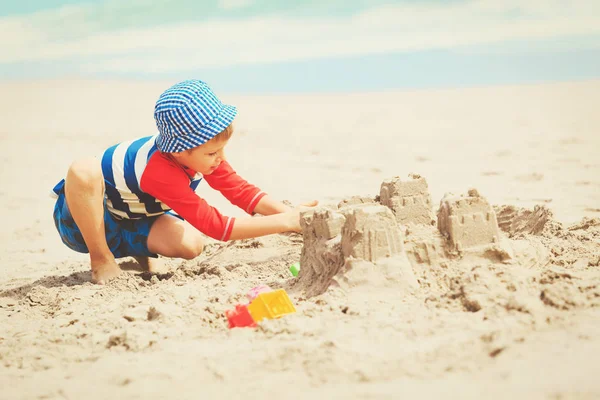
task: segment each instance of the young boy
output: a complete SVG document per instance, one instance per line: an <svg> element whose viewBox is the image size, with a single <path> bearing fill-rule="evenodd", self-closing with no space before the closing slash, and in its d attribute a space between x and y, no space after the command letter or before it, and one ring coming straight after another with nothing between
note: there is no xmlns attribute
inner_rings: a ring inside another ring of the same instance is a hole
<svg viewBox="0 0 600 400"><path fill-rule="evenodd" d="M158 255L176 258L193 259L203 251L203 234L222 241L249 238L288 231L300 231L299 214L303 207L293 209L275 200L237 175L225 158L224 150L233 132L233 121L237 112L235 107L223 104L203 81L191 80L179 83L165 91L156 102L154 115L158 130L158 135L121 143L107 149L100 160L96 158L78 160L71 165L66 176L53 190L58 197L54 210L54 221L63 242L71 249L90 255L93 282L102 284L121 273L115 258L133 256L151 271L159 271L158 264L150 260ZM202 179L232 202L250 214L262 214L259 218L235 218L224 216L194 192ZM314 206L316 201L303 206Z"/></svg>

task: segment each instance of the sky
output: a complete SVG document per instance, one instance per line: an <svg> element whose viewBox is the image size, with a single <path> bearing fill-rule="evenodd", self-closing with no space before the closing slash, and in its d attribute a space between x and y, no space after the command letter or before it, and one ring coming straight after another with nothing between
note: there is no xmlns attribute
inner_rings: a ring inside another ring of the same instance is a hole
<svg viewBox="0 0 600 400"><path fill-rule="evenodd" d="M564 81L600 78L600 0L409 0L396 1L376 0L42 0L0 0L0 80L21 80L55 78L184 79L197 78L210 82L220 90L235 92L322 92L367 91L406 88L434 88Z"/></svg>

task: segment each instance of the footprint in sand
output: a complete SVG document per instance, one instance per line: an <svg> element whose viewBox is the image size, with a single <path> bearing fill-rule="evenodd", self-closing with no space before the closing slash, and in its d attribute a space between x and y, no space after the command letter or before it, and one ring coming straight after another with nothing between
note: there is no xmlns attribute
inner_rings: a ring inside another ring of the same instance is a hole
<svg viewBox="0 0 600 400"><path fill-rule="evenodd" d="M561 145L565 145L582 144L584 143L583 140L577 137L568 137L566 138L561 139L557 142Z"/></svg>
<svg viewBox="0 0 600 400"><path fill-rule="evenodd" d="M558 162L567 163L574 163L572 164L580 163L581 161L580 159L571 157L571 158L564 157L566 158L561 158L557 160ZM557 149L556 153L562 153L562 149Z"/></svg>
<svg viewBox="0 0 600 400"><path fill-rule="evenodd" d="M521 182L537 182L543 180L544 176L543 174L537 173L530 173L532 174L527 174L515 176L515 179Z"/></svg>
<svg viewBox="0 0 600 400"><path fill-rule="evenodd" d="M554 200L550 198L532 198L531 201L538 203L550 203Z"/></svg>
<svg viewBox="0 0 600 400"><path fill-rule="evenodd" d="M578 181L574 184L577 186L600 186L600 182L595 182L589 181L585 180L587 181Z"/></svg>
<svg viewBox="0 0 600 400"><path fill-rule="evenodd" d="M495 156L500 158L507 157L513 154L512 153L510 150L502 150L495 153L494 154Z"/></svg>

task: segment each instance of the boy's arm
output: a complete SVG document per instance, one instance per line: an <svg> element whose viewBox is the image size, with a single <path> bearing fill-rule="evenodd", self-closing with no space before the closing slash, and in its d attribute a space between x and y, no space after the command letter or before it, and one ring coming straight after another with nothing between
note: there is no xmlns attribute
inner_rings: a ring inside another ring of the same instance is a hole
<svg viewBox="0 0 600 400"><path fill-rule="evenodd" d="M218 210L211 206L203 199L198 196L189 186L189 179L184 172L164 159L152 157L140 181L142 190L163 202L197 229L210 237L223 241L248 238L289 231L299 231L299 211L293 211L285 213L257 218L245 218L237 219L221 215Z"/></svg>
<svg viewBox="0 0 600 400"><path fill-rule="evenodd" d="M231 239L241 239L261 236L269 234L287 232L291 231L296 232L301 232L300 219L300 212L304 211L316 206L319 202L315 201L305 203L300 206L293 208L284 205L276 201L268 199L268 197L262 197L267 200L263 204L264 208L270 207L265 211L269 211L274 209L281 210L274 214L255 218L236 218L230 238ZM279 203L287 209L278 208ZM260 203L255 210L259 209Z"/></svg>
<svg viewBox="0 0 600 400"><path fill-rule="evenodd" d="M287 212L292 210L292 208L286 205L281 202L271 198L269 195L264 195L258 203L254 209L254 212L263 215L267 215L265 216L281 213Z"/></svg>
<svg viewBox="0 0 600 400"><path fill-rule="evenodd" d="M163 193L153 193L154 196L160 199L184 219L197 229L208 236L221 241L225 241L252 238L277 233L292 231L300 232L299 210L266 216L257 217L235 218L221 215L219 211L210 205L190 188L185 188L185 192L170 191L170 195Z"/></svg>
<svg viewBox="0 0 600 400"><path fill-rule="evenodd" d="M293 231L300 232L299 215L299 211L293 211L254 218L247 217L235 219L229 240L234 240L252 238L272 234Z"/></svg>
<svg viewBox="0 0 600 400"><path fill-rule="evenodd" d="M291 211L291 208L272 198L255 186L250 184L236 173L227 161L223 161L215 171L209 175L203 177L211 187L219 191L233 204L241 208L249 214L257 213L265 216L284 212Z"/></svg>

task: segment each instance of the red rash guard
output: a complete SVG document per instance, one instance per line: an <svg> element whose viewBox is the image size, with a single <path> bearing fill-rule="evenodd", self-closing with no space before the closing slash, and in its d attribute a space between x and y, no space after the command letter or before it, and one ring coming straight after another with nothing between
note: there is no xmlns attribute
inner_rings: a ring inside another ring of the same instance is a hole
<svg viewBox="0 0 600 400"><path fill-rule="evenodd" d="M179 164L165 154L157 151L150 157L140 181L140 189L165 204L193 226L206 235L221 241L228 241L236 218L224 216L215 208L211 206L202 198L198 196L190 185L195 178L196 172ZM223 161L213 173L204 177L207 183L213 188L221 192L231 203L252 214L257 204L266 194L240 177L231 167L228 162Z"/></svg>

